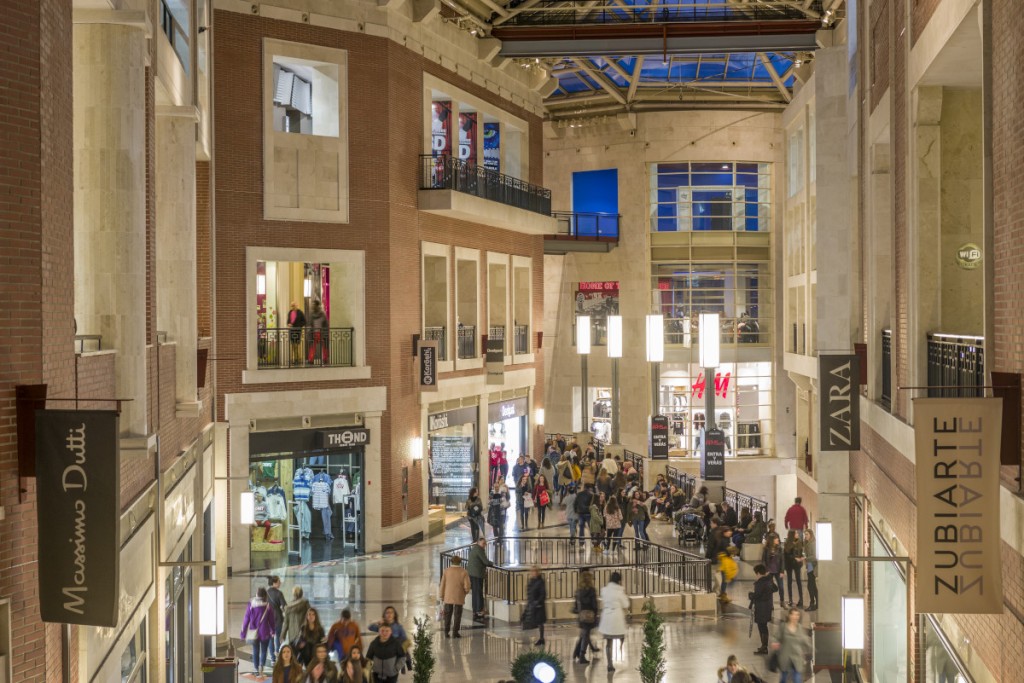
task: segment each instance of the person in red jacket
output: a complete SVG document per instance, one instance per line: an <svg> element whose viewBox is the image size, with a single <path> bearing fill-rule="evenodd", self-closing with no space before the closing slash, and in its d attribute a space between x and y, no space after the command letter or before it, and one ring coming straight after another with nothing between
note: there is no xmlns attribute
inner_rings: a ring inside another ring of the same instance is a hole
<svg viewBox="0 0 1024 683"><path fill-rule="evenodd" d="M802 498L796 497L793 505L787 510L784 520L786 530L795 530L802 542L804 536L804 530L808 528L809 520L808 514L806 510L802 505Z"/></svg>

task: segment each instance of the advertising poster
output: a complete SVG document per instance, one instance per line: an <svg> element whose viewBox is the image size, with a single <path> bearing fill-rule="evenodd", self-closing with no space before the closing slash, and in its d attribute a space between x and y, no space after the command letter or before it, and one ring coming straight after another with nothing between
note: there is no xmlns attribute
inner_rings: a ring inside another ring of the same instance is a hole
<svg viewBox="0 0 1024 683"><path fill-rule="evenodd" d="M500 124L495 122L493 123L484 123L483 129L484 133L484 165L485 169L497 172L500 172Z"/></svg>
<svg viewBox="0 0 1024 683"><path fill-rule="evenodd" d="M650 431L651 455L651 459L668 459L669 451L669 422L667 417L663 415L651 416Z"/></svg>
<svg viewBox="0 0 1024 683"><path fill-rule="evenodd" d="M605 282L579 282L575 296L575 316L587 315L591 316L591 343L595 346L602 346L606 344L607 332L607 316L619 314L619 283L615 280Z"/></svg>
<svg viewBox="0 0 1024 683"><path fill-rule="evenodd" d="M435 157L442 156L450 156L452 152L451 119L451 101L432 101L432 152Z"/></svg>
<svg viewBox="0 0 1024 683"><path fill-rule="evenodd" d="M458 158L463 161L475 165L478 159L477 152L477 112L466 112L459 114L459 139Z"/></svg>
<svg viewBox="0 0 1024 683"><path fill-rule="evenodd" d="M725 477L725 436L722 430L716 428L705 431L702 445L701 478L706 481L723 481Z"/></svg>
<svg viewBox="0 0 1024 683"><path fill-rule="evenodd" d="M1001 578L1000 495L1000 456L1002 417L1002 398L921 398L914 400L917 519L917 551L916 610L921 613L943 614L1001 614L1004 610Z"/></svg>
<svg viewBox="0 0 1024 683"><path fill-rule="evenodd" d="M430 436L431 495L436 499L443 499L446 511L458 512L467 498L474 479L473 472L474 440L472 436Z"/></svg>

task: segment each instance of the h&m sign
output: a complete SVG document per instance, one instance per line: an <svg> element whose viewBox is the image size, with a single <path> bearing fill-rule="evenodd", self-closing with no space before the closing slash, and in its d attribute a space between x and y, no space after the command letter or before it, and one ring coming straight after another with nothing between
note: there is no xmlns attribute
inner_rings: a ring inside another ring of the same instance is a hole
<svg viewBox="0 0 1024 683"><path fill-rule="evenodd" d="M319 431L320 448L341 448L368 445L370 442L370 433L369 429L358 427L343 427Z"/></svg>
<svg viewBox="0 0 1024 683"><path fill-rule="evenodd" d="M820 451L851 451L860 449L859 386L860 371L858 358L855 354L843 355L819 355L819 368Z"/></svg>

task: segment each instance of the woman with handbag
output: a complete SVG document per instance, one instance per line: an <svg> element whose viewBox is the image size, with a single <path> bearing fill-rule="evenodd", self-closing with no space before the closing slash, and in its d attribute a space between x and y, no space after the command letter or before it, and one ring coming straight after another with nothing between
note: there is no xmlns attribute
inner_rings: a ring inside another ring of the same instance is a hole
<svg viewBox="0 0 1024 683"><path fill-rule="evenodd" d="M533 491L534 495L533 497L538 514L539 528L544 529L546 510L551 504L551 498L552 492L547 478L544 474L540 474Z"/></svg>
<svg viewBox="0 0 1024 683"><path fill-rule="evenodd" d="M612 649L614 640L623 641L628 627L627 620L627 614L630 607L630 600L621 584L621 573L616 571L611 574L609 583L601 591L602 612L598 629L604 635L607 660L607 668L609 672L614 671Z"/></svg>
<svg viewBox="0 0 1024 683"><path fill-rule="evenodd" d="M253 665L256 675L259 679L265 678L264 672L270 640L275 631L276 627L266 588L260 586L256 595L247 606L240 637L249 641L252 646Z"/></svg>
<svg viewBox="0 0 1024 683"><path fill-rule="evenodd" d="M538 647L545 645L544 628L546 621L546 585L538 567L535 565L531 567L529 580L527 584L527 603L523 618L523 628L528 630L534 628L539 628L539 639L533 644Z"/></svg>
<svg viewBox="0 0 1024 683"><path fill-rule="evenodd" d="M534 505L533 492L533 480L529 473L529 469L525 469L516 484L516 490L518 501L520 517L520 525L523 531L529 530L529 515L531 510Z"/></svg>
<svg viewBox="0 0 1024 683"><path fill-rule="evenodd" d="M469 492L466 504L467 517L470 525L473 543L482 535L486 536L483 502L479 495L477 487L472 487Z"/></svg>
<svg viewBox="0 0 1024 683"><path fill-rule="evenodd" d="M578 587L575 596L575 601L573 611L577 616L577 620L580 631L573 653L573 659L574 663L590 664L586 656L588 651L593 650L596 654L600 650L594 646L590 637L591 632L596 626L598 606L598 601L592 573L588 571L583 571L580 576Z"/></svg>

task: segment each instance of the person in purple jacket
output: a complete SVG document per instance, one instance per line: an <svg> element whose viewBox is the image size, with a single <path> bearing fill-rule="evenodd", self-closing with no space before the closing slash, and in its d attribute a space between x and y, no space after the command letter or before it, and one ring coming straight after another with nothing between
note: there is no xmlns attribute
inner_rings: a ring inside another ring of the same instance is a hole
<svg viewBox="0 0 1024 683"><path fill-rule="evenodd" d="M267 589L261 586L257 591L257 595L251 601L247 607L241 630L241 639L256 635L251 640L253 655L253 664L256 675L259 679L265 678L264 667L266 665L269 642L276 629L275 618L273 611L269 603Z"/></svg>

